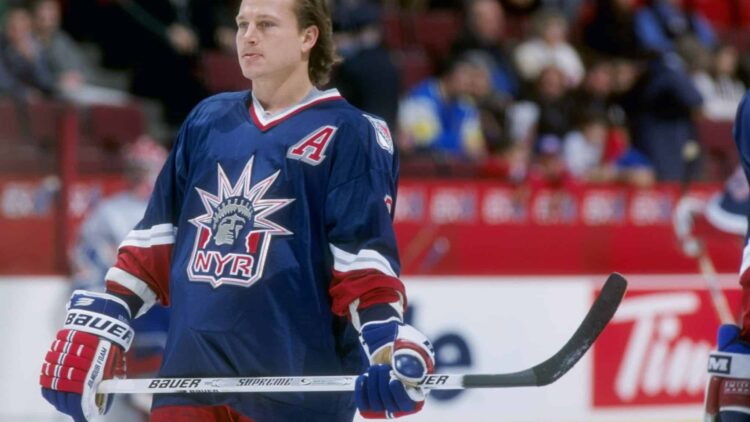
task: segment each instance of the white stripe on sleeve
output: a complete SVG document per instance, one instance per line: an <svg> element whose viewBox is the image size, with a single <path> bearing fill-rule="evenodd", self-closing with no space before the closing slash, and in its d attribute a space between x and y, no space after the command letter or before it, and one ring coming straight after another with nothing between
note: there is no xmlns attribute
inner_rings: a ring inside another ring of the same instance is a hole
<svg viewBox="0 0 750 422"><path fill-rule="evenodd" d="M143 300L143 304L135 318L139 317L149 310L156 302L156 295L146 282L117 267L111 267L106 274L105 279L115 282L127 288Z"/></svg>
<svg viewBox="0 0 750 422"><path fill-rule="evenodd" d="M120 247L127 246L131 246L143 248L147 248L152 246L159 245L173 244L175 241L176 228L171 224L168 223L164 224L156 225L148 229L142 230L131 230L125 239L120 245Z"/></svg>
<svg viewBox="0 0 750 422"><path fill-rule="evenodd" d="M374 250L366 249L362 249L355 255L338 248L332 244L328 244L334 257L334 270L342 272L346 272L355 270L372 269L379 271L386 275L393 277L398 277L387 259L382 255Z"/></svg>

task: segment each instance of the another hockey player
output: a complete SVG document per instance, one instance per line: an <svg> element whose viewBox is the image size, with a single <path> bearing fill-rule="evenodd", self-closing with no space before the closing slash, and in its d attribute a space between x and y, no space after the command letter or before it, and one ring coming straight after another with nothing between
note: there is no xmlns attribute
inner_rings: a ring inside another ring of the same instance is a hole
<svg viewBox="0 0 750 422"><path fill-rule="evenodd" d="M683 251L687 256L697 257L705 246L703 241L709 237L721 237L730 242L746 234L748 222L747 215L750 210L750 187L742 169L739 165L725 183L723 191L712 196L707 201L687 195L677 203L673 217L674 229Z"/></svg>
<svg viewBox="0 0 750 422"><path fill-rule="evenodd" d="M95 393L100 380L120 374L123 354L133 341L132 321L158 302L171 305L172 315L160 377L231 377L360 373L355 393L158 395L153 402L151 421L351 421L356 406L365 417L386 418L419 411L425 399L424 391L413 383L433 369L434 357L430 343L419 331L401 321L406 304L392 222L399 164L388 127L382 120L353 108L334 90L320 91L334 62L330 20L324 0L242 0L237 18L237 42L240 67L253 86L252 91L222 94L201 102L186 119L160 176L143 219L120 245L117 262L107 273L107 293L75 292L69 301L67 321L47 355L40 379L45 399L80 422L105 412L109 399Z"/></svg>
<svg viewBox="0 0 750 422"><path fill-rule="evenodd" d="M740 283L742 287L742 312L738 325L726 324L719 327L717 352L712 353L709 359L708 369L711 376L706 392L706 420L728 422L750 421L750 245L746 237L740 272ZM739 107L735 122L734 135L746 179L750 180L750 93L747 93ZM747 199L747 184L736 183L735 186L741 186L736 192L743 192ZM750 213L745 205L746 216L750 217Z"/></svg>
<svg viewBox="0 0 750 422"><path fill-rule="evenodd" d="M124 149L125 173L128 185L126 189L100 201L85 218L80 227L76 244L71 254L73 288L101 292L105 291L105 276L108 270L116 261L118 246L144 215L157 176L167 157L167 151L149 136L143 135ZM157 304L132 323L136 336L127 355L127 377L146 377L156 375L160 364L166 339L169 317L168 309ZM143 419L143 415L150 410L151 396L144 394L119 397L107 420L132 422Z"/></svg>

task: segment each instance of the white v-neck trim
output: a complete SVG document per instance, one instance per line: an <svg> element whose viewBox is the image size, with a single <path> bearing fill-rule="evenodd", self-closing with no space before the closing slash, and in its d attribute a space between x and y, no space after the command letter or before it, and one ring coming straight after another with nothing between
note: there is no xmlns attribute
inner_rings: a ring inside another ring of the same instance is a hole
<svg viewBox="0 0 750 422"><path fill-rule="evenodd" d="M249 110L254 121L263 131L277 124L288 117L300 111L317 103L324 101L342 98L337 88L321 91L314 88L310 94L299 103L279 112L271 114L266 113L262 106L251 92L251 98L252 102Z"/></svg>

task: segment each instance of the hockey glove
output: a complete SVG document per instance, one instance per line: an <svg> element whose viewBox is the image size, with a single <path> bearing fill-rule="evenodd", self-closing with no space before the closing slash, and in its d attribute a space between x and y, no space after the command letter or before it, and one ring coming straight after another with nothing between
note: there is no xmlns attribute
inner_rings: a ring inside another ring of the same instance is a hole
<svg viewBox="0 0 750 422"><path fill-rule="evenodd" d="M381 419L398 417L418 412L423 406L427 391L417 385L428 374L434 372L434 350L426 336L408 324L403 324L398 316L387 319L365 322L360 328L360 342L370 364L368 371L357 378L355 389L355 401L362 416L369 419L376 418Z"/></svg>
<svg viewBox="0 0 750 422"><path fill-rule="evenodd" d="M706 421L745 421L750 420L750 345L739 338L740 328L734 325L726 324L719 327L718 338L718 351L712 352L709 358L708 372L711 376L708 382L705 400Z"/></svg>
<svg viewBox="0 0 750 422"><path fill-rule="evenodd" d="M77 290L73 294L68 305L68 310L64 328L58 332L56 338L46 356L41 371L40 381L43 397L63 413L70 415L77 422L89 421L107 412L111 403L111 395L96 394L97 387L103 379L116 378L123 378L125 370L124 352L129 348L133 338L133 331L130 325L130 311L125 302L109 294Z"/></svg>

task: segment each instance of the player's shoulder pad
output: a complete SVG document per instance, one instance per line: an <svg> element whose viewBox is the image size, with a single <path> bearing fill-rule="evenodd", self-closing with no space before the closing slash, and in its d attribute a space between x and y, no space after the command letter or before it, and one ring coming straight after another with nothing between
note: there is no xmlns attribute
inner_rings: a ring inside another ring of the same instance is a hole
<svg viewBox="0 0 750 422"><path fill-rule="evenodd" d="M192 124L200 123L204 123L224 114L230 109L232 104L240 103L244 103L249 95L249 90L243 91L227 92L216 94L208 97L199 102L193 109L188 116L186 121Z"/></svg>
<svg viewBox="0 0 750 422"><path fill-rule="evenodd" d="M341 125L352 131L351 133L362 142L362 146L367 151L374 153L378 151L386 151L391 157L394 153L394 144L392 135L390 129L384 119L347 104L347 106L341 111L340 115L343 120Z"/></svg>

